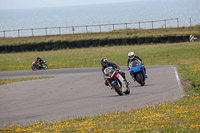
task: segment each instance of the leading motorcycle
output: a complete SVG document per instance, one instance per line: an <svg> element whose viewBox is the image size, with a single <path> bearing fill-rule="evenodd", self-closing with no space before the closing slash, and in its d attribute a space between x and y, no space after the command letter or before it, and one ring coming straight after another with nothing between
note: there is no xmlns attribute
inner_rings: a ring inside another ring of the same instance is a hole
<svg viewBox="0 0 200 133"><path fill-rule="evenodd" d="M32 66L32 70L35 71L38 69L40 70L43 69L47 69L48 67L49 66L45 63L48 61L43 61L43 63L41 65L39 62L35 61L33 61Z"/></svg>
<svg viewBox="0 0 200 133"><path fill-rule="evenodd" d="M115 90L120 96L124 94L128 94L130 93L130 89L128 85L125 80L118 71L115 70L111 67L107 67L106 69L105 67L104 73L104 77L107 81L107 82L111 88Z"/></svg>

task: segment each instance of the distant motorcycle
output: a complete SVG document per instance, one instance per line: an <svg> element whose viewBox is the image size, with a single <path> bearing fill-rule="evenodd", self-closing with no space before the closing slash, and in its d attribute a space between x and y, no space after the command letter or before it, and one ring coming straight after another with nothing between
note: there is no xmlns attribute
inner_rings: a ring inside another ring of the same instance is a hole
<svg viewBox="0 0 200 133"><path fill-rule="evenodd" d="M35 71L38 69L39 70L43 69L47 69L48 67L49 66L45 63L48 61L43 61L43 63L41 65L39 62L35 61L33 61L32 66L32 70Z"/></svg>
<svg viewBox="0 0 200 133"><path fill-rule="evenodd" d="M144 70L140 62L136 60L132 61L129 65L130 69L130 73L132 77L133 80L138 82L141 86L144 86L145 84L145 80L146 78Z"/></svg>
<svg viewBox="0 0 200 133"><path fill-rule="evenodd" d="M130 89L124 78L120 75L122 74L120 74L111 67L107 67L104 71L104 78L107 79L107 82L112 89L114 89L120 96L124 94L128 94L130 93Z"/></svg>

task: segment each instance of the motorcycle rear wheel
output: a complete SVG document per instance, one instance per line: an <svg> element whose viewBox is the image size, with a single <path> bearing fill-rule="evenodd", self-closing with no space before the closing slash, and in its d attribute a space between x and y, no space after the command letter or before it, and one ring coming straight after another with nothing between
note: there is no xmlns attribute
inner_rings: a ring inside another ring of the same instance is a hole
<svg viewBox="0 0 200 133"><path fill-rule="evenodd" d="M45 70L48 69L48 65L46 64L44 64L44 68Z"/></svg>
<svg viewBox="0 0 200 133"><path fill-rule="evenodd" d="M113 87L118 94L118 95L122 96L120 95L123 95L122 89L120 88L117 82L116 81L113 85Z"/></svg>
<svg viewBox="0 0 200 133"><path fill-rule="evenodd" d="M127 95L130 94L130 89L127 85L127 89L124 93Z"/></svg>

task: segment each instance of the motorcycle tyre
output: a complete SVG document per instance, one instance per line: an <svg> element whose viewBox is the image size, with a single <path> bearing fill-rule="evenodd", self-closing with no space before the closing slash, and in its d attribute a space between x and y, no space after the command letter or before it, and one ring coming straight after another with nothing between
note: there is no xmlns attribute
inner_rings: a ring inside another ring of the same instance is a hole
<svg viewBox="0 0 200 133"><path fill-rule="evenodd" d="M32 66L32 70L35 71L37 70L37 67L36 66Z"/></svg>
<svg viewBox="0 0 200 133"><path fill-rule="evenodd" d="M113 87L118 94L118 95L122 96L123 94L123 93L117 82L116 81L113 85Z"/></svg>
<svg viewBox="0 0 200 133"><path fill-rule="evenodd" d="M127 85L127 89L124 93L127 95L130 94L130 89Z"/></svg>
<svg viewBox="0 0 200 133"><path fill-rule="evenodd" d="M136 76L137 82L142 86L146 85L145 84L144 80L143 82L143 77L142 73L137 73Z"/></svg>
<svg viewBox="0 0 200 133"><path fill-rule="evenodd" d="M44 64L45 67L44 68L45 70L48 69L48 65L46 64Z"/></svg>

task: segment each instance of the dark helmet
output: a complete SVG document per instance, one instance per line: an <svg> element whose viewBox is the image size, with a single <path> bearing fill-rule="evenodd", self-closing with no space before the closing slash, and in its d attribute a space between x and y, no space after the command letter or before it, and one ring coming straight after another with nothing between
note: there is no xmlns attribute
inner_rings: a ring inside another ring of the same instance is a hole
<svg viewBox="0 0 200 133"><path fill-rule="evenodd" d="M41 57L37 57L36 60L39 60L40 58Z"/></svg>
<svg viewBox="0 0 200 133"><path fill-rule="evenodd" d="M107 67L108 61L106 58L102 58L101 61L101 65L105 67L106 65Z"/></svg>

